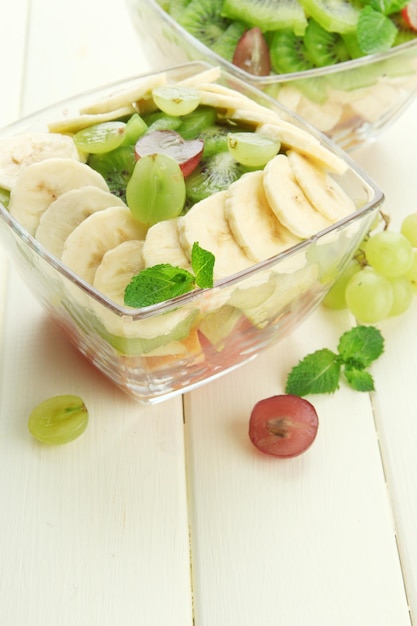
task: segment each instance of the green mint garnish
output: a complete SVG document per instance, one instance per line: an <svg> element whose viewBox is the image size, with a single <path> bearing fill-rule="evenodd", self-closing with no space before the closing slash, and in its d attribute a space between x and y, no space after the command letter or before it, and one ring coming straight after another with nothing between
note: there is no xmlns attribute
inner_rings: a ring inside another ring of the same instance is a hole
<svg viewBox="0 0 417 626"><path fill-rule="evenodd" d="M349 385L356 391L374 391L374 382L372 376L367 370L371 363L383 353L384 347L384 340L379 330L373 326L357 326L344 333L339 340L337 353L326 348L318 350L308 355L297 364L288 374L285 393L303 396L310 394L329 393L335 392L339 387L340 378L342 374Z"/></svg>
<svg viewBox="0 0 417 626"><path fill-rule="evenodd" d="M410 0L370 0L369 5L377 11L379 11L385 15L388 15L399 12L408 4Z"/></svg>
<svg viewBox="0 0 417 626"><path fill-rule="evenodd" d="M191 263L194 274L182 268L168 264L158 264L143 270L132 279L125 289L124 298L124 305L136 308L149 306L166 301L191 291L196 287L209 288L213 286L214 254L202 248L195 242L192 249Z"/></svg>
<svg viewBox="0 0 417 626"><path fill-rule="evenodd" d="M364 54L372 54L381 52L391 49L397 34L397 29L392 20L379 10L375 10L372 6L367 6L360 10L357 26L357 38L359 46Z"/></svg>
<svg viewBox="0 0 417 626"><path fill-rule="evenodd" d="M195 281L198 287L203 288L213 288L213 274L215 258L212 253L200 247L196 241L192 246L191 260L191 264L193 271L195 274Z"/></svg>

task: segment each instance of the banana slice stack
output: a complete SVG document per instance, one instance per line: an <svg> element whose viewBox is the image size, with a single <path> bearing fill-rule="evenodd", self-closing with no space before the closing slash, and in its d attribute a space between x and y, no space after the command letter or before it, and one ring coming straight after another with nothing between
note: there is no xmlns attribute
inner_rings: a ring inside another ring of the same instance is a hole
<svg viewBox="0 0 417 626"><path fill-rule="evenodd" d="M190 269L191 250L195 241L215 255L214 278L218 280L242 271L281 252L314 235L356 210L355 204L336 181L333 174L343 174L348 166L342 159L322 145L318 139L243 95L213 82L219 77L219 71L215 68L181 81L200 89L201 103L217 108L219 119L226 118L234 122L243 121L255 131L279 138L283 150L266 165L263 171L248 172L227 189L197 203L184 216L158 223L148 229L135 220L126 204L111 193L104 178L85 163L87 157L79 153L71 137L72 133L95 122L112 119L137 111L153 110L152 89L167 80L164 74L140 80L135 84L83 109L77 117L50 123L50 133L36 133L0 141L0 187L10 190L9 210L19 223L49 251L79 276L115 303L122 304L125 287L141 269L160 263L168 263ZM173 312L152 322L145 320L133 323L104 314L104 308L100 306L97 311L110 332L146 341L150 354L155 348L154 338L163 336L166 343L187 337L190 329L191 311ZM223 306L227 302L214 299L213 306ZM267 272L263 279L267 284L271 275ZM181 326L181 334L173 332Z"/></svg>

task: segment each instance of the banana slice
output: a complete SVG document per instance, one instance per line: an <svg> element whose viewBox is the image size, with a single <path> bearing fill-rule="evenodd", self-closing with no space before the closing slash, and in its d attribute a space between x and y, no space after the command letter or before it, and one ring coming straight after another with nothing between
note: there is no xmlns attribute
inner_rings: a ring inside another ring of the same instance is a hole
<svg viewBox="0 0 417 626"><path fill-rule="evenodd" d="M61 256L65 241L70 234L82 221L95 212L115 206L126 206L122 200L109 192L93 186L88 186L78 189L73 189L64 193L54 201L50 205L42 215L35 233L36 239L50 252L59 259Z"/></svg>
<svg viewBox="0 0 417 626"><path fill-rule="evenodd" d="M137 221L127 207L111 207L92 214L81 222L66 239L62 252L61 259L73 272L88 283L93 284L95 273L105 253L127 240L144 240L146 233L146 228Z"/></svg>
<svg viewBox="0 0 417 626"><path fill-rule="evenodd" d="M132 105L130 104L123 107L113 110L109 112L93 114L83 114L72 117L64 118L50 122L48 126L51 133L75 133L94 124L115 120L132 115L137 109Z"/></svg>
<svg viewBox="0 0 417 626"><path fill-rule="evenodd" d="M222 191L214 194L196 204L183 216L178 219L179 240L189 259L191 258L191 251L194 243L198 242L201 247L213 253L215 257L214 276L215 280L223 278L250 267L253 262L235 240L225 216L225 204L227 191Z"/></svg>
<svg viewBox="0 0 417 626"><path fill-rule="evenodd" d="M322 132L327 132L333 129L338 123L342 117L343 109L342 104L329 100L323 103L317 103L313 102L306 97L302 97L295 110L296 110L297 114L306 119L309 123Z"/></svg>
<svg viewBox="0 0 417 626"><path fill-rule="evenodd" d="M288 151L287 155L295 178L305 195L317 211L330 221L335 222L356 211L356 207L354 202L346 193L342 188L323 168L318 166L309 158L295 151Z"/></svg>
<svg viewBox="0 0 417 626"><path fill-rule="evenodd" d="M144 263L142 253L143 245L143 241L137 240L128 240L107 251L104 255L94 275L93 286L111 300L120 305L124 306L124 294L126 287L130 282L132 278L138 274L144 267Z"/></svg>
<svg viewBox="0 0 417 626"><path fill-rule="evenodd" d="M192 86L198 88L201 84L205 84L213 82L217 80L221 76L221 71L219 67L213 67L202 71L179 81L179 84L183 85Z"/></svg>
<svg viewBox="0 0 417 626"><path fill-rule="evenodd" d="M167 263L190 270L190 263L180 243L178 230L177 226L179 217L174 219L166 220L156 223L148 229L144 243L142 252L144 261L146 267L150 267L162 263Z"/></svg>
<svg viewBox="0 0 417 626"><path fill-rule="evenodd" d="M150 98L152 89L161 85L166 84L167 78L165 74L160 74L143 77L137 80L133 85L115 92L107 97L84 107L79 111L83 114L90 114L107 113L113 111L122 107L129 106L136 102Z"/></svg>
<svg viewBox="0 0 417 626"><path fill-rule="evenodd" d="M72 138L66 135L38 132L34 133L26 133L4 138L0 140L0 187L11 190L23 169L29 165L54 157L70 158L79 161L85 161L85 156L79 152Z"/></svg>
<svg viewBox="0 0 417 626"><path fill-rule="evenodd" d="M347 163L340 157L332 152L320 143L317 138L288 122L281 120L282 121L272 123L269 121L262 123L257 127L256 131L279 140L283 146L289 149L294 149L303 154L315 160L321 166L334 173L343 174L347 171L348 167Z"/></svg>
<svg viewBox="0 0 417 626"><path fill-rule="evenodd" d="M231 229L236 240L248 256L256 263L271 257L298 243L300 239L283 226L269 206L265 193L263 183L263 171L248 172L231 185L227 192L225 204L225 214Z"/></svg>
<svg viewBox="0 0 417 626"><path fill-rule="evenodd" d="M332 222L326 218L314 208L304 194L294 176L288 157L283 154L279 154L267 163L264 169L264 188L269 205L281 223L289 229L296 237L307 238L330 226Z"/></svg>
<svg viewBox="0 0 417 626"><path fill-rule="evenodd" d="M30 165L24 168L13 187L10 195L9 210L12 216L33 236L36 232L41 216L51 203L64 193L70 190L92 185L96 186L105 191L109 191L107 184L102 176L86 164L67 158L51 158Z"/></svg>

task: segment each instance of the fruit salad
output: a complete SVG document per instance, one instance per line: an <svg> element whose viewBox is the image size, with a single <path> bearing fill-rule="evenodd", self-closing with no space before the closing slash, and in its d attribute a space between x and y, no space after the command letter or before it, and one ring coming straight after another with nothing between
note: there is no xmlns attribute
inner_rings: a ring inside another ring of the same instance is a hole
<svg viewBox="0 0 417 626"><path fill-rule="evenodd" d="M193 370L202 380L250 358L259 348L259 333L264 333L264 342L294 326L322 298L364 233L354 217L360 204L373 200L370 186L353 198L337 180L348 173L349 164L312 134L284 118L286 113L270 109L219 81L220 69L211 66L174 83L165 72L141 78L131 84L81 108L75 116L49 120L48 130L17 134L1 139L0 187L8 213L42 255L44 287L57 282L55 264L62 268L66 278L59 287L59 315L53 314L80 349L97 364L97 353L106 352L102 369L118 367L118 384L125 388L139 387L130 377L154 375L180 388ZM305 248L320 233L318 244ZM340 233L334 225L346 225Z"/></svg>
<svg viewBox="0 0 417 626"><path fill-rule="evenodd" d="M134 24L141 35L141 43L148 46L153 64L203 58L213 63L220 63L226 69L268 93L347 149L375 136L405 107L417 88L416 0L373 0L369 2L338 0L331 2L312 0L259 1L255 0L159 0L127 0Z"/></svg>

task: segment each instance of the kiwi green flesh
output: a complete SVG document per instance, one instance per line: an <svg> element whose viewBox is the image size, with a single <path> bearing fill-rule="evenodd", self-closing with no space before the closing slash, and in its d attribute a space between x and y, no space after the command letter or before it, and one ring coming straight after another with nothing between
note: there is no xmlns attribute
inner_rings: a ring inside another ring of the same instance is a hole
<svg viewBox="0 0 417 626"><path fill-rule="evenodd" d="M311 18L304 35L304 43L310 59L318 67L322 67L341 63L350 60L351 56L340 34L328 32L319 24Z"/></svg>
<svg viewBox="0 0 417 626"><path fill-rule="evenodd" d="M177 21L182 26L191 34L204 44L211 48L227 28L230 23L228 19L221 15L223 0L191 0L178 17Z"/></svg>
<svg viewBox="0 0 417 626"><path fill-rule="evenodd" d="M305 11L310 17L314 19L327 31L341 33L347 33L355 31L359 14L359 7L349 0L300 0L300 3L303 7Z"/></svg>
<svg viewBox="0 0 417 626"><path fill-rule="evenodd" d="M226 189L245 172L249 170L238 163L231 155L228 151L223 151L206 158L203 158L197 167L185 180L186 186L186 194L189 202L195 203L206 198L219 191Z"/></svg>
<svg viewBox="0 0 417 626"><path fill-rule="evenodd" d="M110 191L112 193L126 202L125 192L127 183L130 178L134 168L135 162L134 149L134 145L127 146L122 146L112 151L101 154L93 154L89 156L87 162L90 167L100 173L106 181Z"/></svg>
<svg viewBox="0 0 417 626"><path fill-rule="evenodd" d="M238 43L247 28L243 22L237 21L233 21L213 45L212 47L212 51L228 61L232 62L235 50Z"/></svg>
<svg viewBox="0 0 417 626"><path fill-rule="evenodd" d="M307 22L304 11L300 4L297 0L224 0L222 10L222 14L226 17L235 20L240 20L252 26L257 26L265 33L269 31L279 30L288 28L301 35L307 26Z"/></svg>

